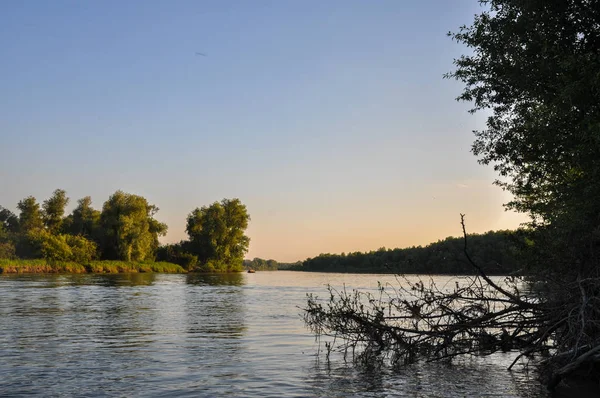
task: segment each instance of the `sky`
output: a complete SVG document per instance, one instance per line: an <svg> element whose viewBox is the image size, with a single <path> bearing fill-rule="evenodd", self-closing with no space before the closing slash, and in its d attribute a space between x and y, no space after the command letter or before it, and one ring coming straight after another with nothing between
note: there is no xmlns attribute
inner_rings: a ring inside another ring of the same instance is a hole
<svg viewBox="0 0 600 398"><path fill-rule="evenodd" d="M6 0L0 3L0 203L15 212L17 201L31 194L42 202L57 188L65 189L71 199L69 212L81 197L90 195L97 209L117 189L143 196L161 209L156 217L170 226L163 243L185 239L185 218L193 209L227 198L239 198L247 207L252 219L248 231L251 241L247 258L260 257L289 262L324 254L423 245L460 233L460 213L465 213L470 233L517 227L525 217L503 210L510 196L492 184L496 176L491 167L479 165L470 151L474 130L485 128L485 114L468 114L469 104L455 101L463 86L442 76L453 69L452 60L469 51L445 35L472 21L479 8L477 0L361 1L345 0L311 1L248 0L40 1Z"/></svg>

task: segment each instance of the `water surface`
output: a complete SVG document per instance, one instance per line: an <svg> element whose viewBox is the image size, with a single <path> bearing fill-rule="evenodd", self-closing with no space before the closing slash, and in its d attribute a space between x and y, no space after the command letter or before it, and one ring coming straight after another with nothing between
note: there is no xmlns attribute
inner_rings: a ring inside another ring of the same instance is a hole
<svg viewBox="0 0 600 398"><path fill-rule="evenodd" d="M306 301L306 293L326 294L326 284L375 290L378 281L395 282L394 276L314 273L278 271L249 274L217 275L120 274L114 275L0 275L0 396L128 396L184 397L213 396L246 397L461 397L469 396L538 398L547 396L533 375L520 368L512 372L505 371L514 356L510 354L497 354L490 358L474 358L450 366L442 364L419 364L396 371L360 369L351 366L336 358L330 363L316 357L317 347L314 337L304 328L299 309ZM440 285L448 281L449 277L436 277Z"/></svg>

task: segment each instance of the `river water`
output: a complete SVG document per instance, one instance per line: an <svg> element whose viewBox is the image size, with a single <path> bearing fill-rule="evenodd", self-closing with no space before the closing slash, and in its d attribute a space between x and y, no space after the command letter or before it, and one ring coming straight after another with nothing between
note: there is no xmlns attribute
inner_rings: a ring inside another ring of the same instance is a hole
<svg viewBox="0 0 600 398"><path fill-rule="evenodd" d="M388 369L372 370L357 368L335 358L329 363L317 355L318 347L313 337L305 328L298 309L306 303L306 293L326 294L326 284L374 290L378 281L394 281L393 276L314 273L276 271L251 274L215 275L126 274L110 275L0 275L0 396L36 396L211 397L215 396L244 397L541 397L548 396L532 374L519 367L511 372L506 371L515 354L497 354L492 357L469 359L453 365L439 364L420 364L394 371ZM442 284L449 277L437 277Z"/></svg>

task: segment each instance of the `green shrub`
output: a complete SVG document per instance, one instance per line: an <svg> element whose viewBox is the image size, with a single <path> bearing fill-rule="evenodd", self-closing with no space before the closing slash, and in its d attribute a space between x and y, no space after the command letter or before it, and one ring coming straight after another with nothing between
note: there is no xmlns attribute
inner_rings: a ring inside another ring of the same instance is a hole
<svg viewBox="0 0 600 398"><path fill-rule="evenodd" d="M87 264L95 258L97 250L96 244L81 236L76 236L64 234L53 235L44 230L38 230L30 232L27 236L27 243L32 254L39 251L41 257L52 262L73 262L81 264Z"/></svg>
<svg viewBox="0 0 600 398"><path fill-rule="evenodd" d="M69 246L71 250L71 261L78 262L76 263L86 264L93 260L96 256L97 251L97 247L95 243L87 239L82 236L62 235L66 237L66 242Z"/></svg>
<svg viewBox="0 0 600 398"><path fill-rule="evenodd" d="M70 246L67 243L64 235L54 235L46 234L46 236L42 238L41 245L41 250L43 258L49 261L69 261L73 258L73 253Z"/></svg>
<svg viewBox="0 0 600 398"><path fill-rule="evenodd" d="M5 243L0 243L0 259L12 259L16 258L16 250L15 245L11 242L3 242Z"/></svg>

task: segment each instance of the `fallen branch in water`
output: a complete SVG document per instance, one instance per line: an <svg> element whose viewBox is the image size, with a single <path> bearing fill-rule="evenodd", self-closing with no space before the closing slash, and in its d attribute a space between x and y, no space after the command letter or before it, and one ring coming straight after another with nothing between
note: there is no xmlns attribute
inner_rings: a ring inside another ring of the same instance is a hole
<svg viewBox="0 0 600 398"><path fill-rule="evenodd" d="M378 361L388 361L393 365L407 364L421 360L432 361L447 360L464 355L488 355L494 352L515 350L520 352L510 368L521 359L539 356L550 356L543 362L549 383L553 387L563 378L598 360L600 356L600 279L596 277L581 278L571 281L544 281L541 290L532 291L528 282L523 277L491 278L469 257L464 215L460 215L463 230L465 255L478 274L472 277L456 277L454 287L438 286L431 277L427 284L422 280L414 282L403 276L397 276L397 286L379 284L378 293L338 291L329 285L329 300L324 300L309 294L304 314L304 322L316 336L333 336L341 342L336 348L346 354L352 351L354 360L368 364Z"/></svg>

